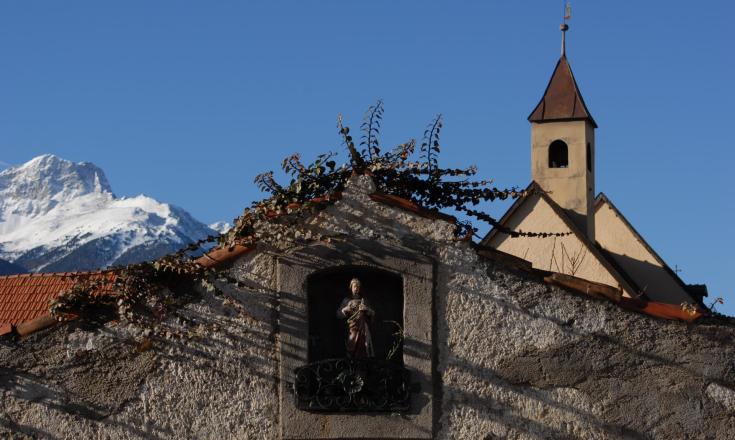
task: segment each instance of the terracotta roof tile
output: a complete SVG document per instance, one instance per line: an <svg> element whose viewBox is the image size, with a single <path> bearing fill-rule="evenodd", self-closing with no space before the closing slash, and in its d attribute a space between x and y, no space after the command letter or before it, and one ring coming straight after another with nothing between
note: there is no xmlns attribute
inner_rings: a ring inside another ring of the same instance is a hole
<svg viewBox="0 0 735 440"><path fill-rule="evenodd" d="M0 324L0 336L7 334L12 332L12 325L8 324Z"/></svg>
<svg viewBox="0 0 735 440"><path fill-rule="evenodd" d="M426 218L434 220L441 220L456 224L456 218L450 215L434 210L427 209L410 200L393 195L376 192L370 195L370 198L375 201L378 202L405 210Z"/></svg>
<svg viewBox="0 0 735 440"><path fill-rule="evenodd" d="M423 217L435 220L441 220L456 224L456 218L438 211L424 208L412 201L393 195L377 192L370 194L370 198L374 201L411 212ZM243 255L255 249L255 245L244 246L244 245L237 244L231 247L216 247L195 260L196 263L206 268L217 267L230 262ZM314 203L327 203L333 201L339 200L343 197L341 193L336 193L328 196L315 198L310 201ZM271 216L276 217L282 215L283 213L272 212ZM291 204L290 209L298 208L299 204Z"/></svg>
<svg viewBox="0 0 735 440"><path fill-rule="evenodd" d="M527 265L512 265L517 268L540 277L545 283L555 285L579 293L596 298L609 301L624 309L641 313L658 318L672 320L678 320L692 323L702 317L709 316L709 312L704 308L699 307L689 308L679 305L656 302L643 299L628 298L623 296L621 288L607 285L564 274L551 272L534 268L529 264ZM501 251L486 252L491 249L482 245L478 245L474 248L481 257L489 258L507 264L507 257L503 258Z"/></svg>
<svg viewBox="0 0 735 440"><path fill-rule="evenodd" d="M75 276L87 276L93 278L102 278L111 281L102 288L102 292L109 292L112 288L112 282L115 278L115 274L111 272L98 272L76 273L65 272L64 273L26 274L18 275L0 276L0 325L4 329L6 325L14 326L38 318L48 313L50 300L74 286L76 280Z"/></svg>
<svg viewBox="0 0 735 440"><path fill-rule="evenodd" d="M243 246L238 244L231 247L218 247L203 255L194 261L205 268L214 267L232 260L255 249L255 245L247 246Z"/></svg>

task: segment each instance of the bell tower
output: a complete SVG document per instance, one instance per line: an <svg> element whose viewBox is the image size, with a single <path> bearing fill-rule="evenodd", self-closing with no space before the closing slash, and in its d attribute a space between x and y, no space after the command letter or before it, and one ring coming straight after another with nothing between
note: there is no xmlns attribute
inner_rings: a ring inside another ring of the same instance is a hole
<svg viewBox="0 0 735 440"><path fill-rule="evenodd" d="M542 98L528 118L531 125L531 177L543 190L547 191L552 199L567 212L576 225L594 242L594 238L595 150L595 130L597 126L585 104L574 77L566 55L566 32L570 27L565 23L560 26L562 33L562 52Z"/></svg>

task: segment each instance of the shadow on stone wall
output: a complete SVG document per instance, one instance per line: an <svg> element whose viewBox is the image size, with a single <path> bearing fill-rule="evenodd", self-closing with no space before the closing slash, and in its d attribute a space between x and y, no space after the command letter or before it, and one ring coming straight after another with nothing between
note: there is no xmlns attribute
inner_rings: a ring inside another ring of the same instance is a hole
<svg viewBox="0 0 735 440"><path fill-rule="evenodd" d="M0 425L11 432L20 432L41 438L57 438L51 433L41 428L46 424L37 419L49 413L69 414L75 420L86 420L119 427L135 435L146 434L131 424L118 422L108 417L118 412L129 402L137 398L141 383L156 368L153 353L136 353L134 344L119 340L117 336L103 328L97 330L92 338L88 340L87 348L82 348L71 342L80 329L72 323L58 326L36 334L17 344L5 345L2 350L2 363L5 367L0 370L0 389L3 395L3 413L0 417ZM41 405L45 410L35 413L30 409L34 405Z"/></svg>
<svg viewBox="0 0 735 440"><path fill-rule="evenodd" d="M266 295L252 295L247 299L242 292L230 291L220 298L205 293L200 301L185 306L157 328L159 334L148 337L152 342L150 349L140 350L141 335L114 324L86 331L73 322L57 326L30 336L26 339L0 347L0 383L4 410L0 417L0 432L14 432L40 438L90 438L100 430L113 437L155 438L181 438L194 433L191 427L203 419L214 425L228 426L215 415L201 413L201 408L226 404L229 398L244 400L234 392L255 384L265 384L271 395L275 394L275 342L273 300ZM179 397L178 402L165 399L166 394ZM178 419L167 416L166 412L179 413ZM218 411L223 419L227 412L224 407ZM232 407L242 406L243 402L232 401Z"/></svg>
<svg viewBox="0 0 735 440"><path fill-rule="evenodd" d="M448 298L438 302L438 314L454 321L463 313L466 326L491 319L486 341L464 342L451 336L456 331L451 322L444 329L449 344L440 346L440 372L444 381L443 408L439 431L443 435L456 435L456 415L469 410L478 423L488 422L483 435L495 436L524 434L546 438L558 438L594 436L609 438L680 438L692 436L726 438L735 427L735 417L725 402L712 400L709 388L714 383L735 394L735 346L735 326L732 320L703 320L694 325L656 319L622 310L611 304L536 283L525 274L496 274L491 263L488 275L507 288L495 293L455 287ZM548 339L535 340L534 330L548 335Z"/></svg>

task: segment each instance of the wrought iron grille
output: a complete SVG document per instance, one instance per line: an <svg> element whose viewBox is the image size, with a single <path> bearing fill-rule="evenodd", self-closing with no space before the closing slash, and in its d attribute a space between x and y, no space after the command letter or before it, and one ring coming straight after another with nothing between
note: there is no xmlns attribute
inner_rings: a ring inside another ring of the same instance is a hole
<svg viewBox="0 0 735 440"><path fill-rule="evenodd" d="M308 364L295 370L294 394L297 408L310 411L341 412L399 412L408 410L410 397L409 379L410 375L408 370L393 362L374 359L344 359L329 359Z"/></svg>

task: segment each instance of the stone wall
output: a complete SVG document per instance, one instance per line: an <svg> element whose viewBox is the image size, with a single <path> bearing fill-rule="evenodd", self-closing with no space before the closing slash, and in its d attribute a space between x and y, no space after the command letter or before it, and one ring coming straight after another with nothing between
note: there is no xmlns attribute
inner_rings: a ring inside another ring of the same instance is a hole
<svg viewBox="0 0 735 440"><path fill-rule="evenodd" d="M435 261L433 315L433 437L441 439L532 438L729 438L735 427L735 324L730 320L710 320L691 325L654 319L619 309L616 305L577 295L542 283L540 279L478 256L468 243L453 240L451 223L433 220L370 200L371 182L356 181L345 191L342 201L325 209L308 223L323 236L374 240L411 250ZM44 438L279 438L279 317L276 268L278 255L290 245L284 241L280 249L263 247L237 261L229 272L246 283L242 289L227 288L224 298L201 290L201 299L184 307L168 321L169 338L156 339L152 347L140 346L140 329L120 324L85 330L74 323L47 330L17 342L6 342L0 349L0 390L2 394L0 434Z"/></svg>
<svg viewBox="0 0 735 440"><path fill-rule="evenodd" d="M272 256L263 255L249 258L239 264L241 271L250 267L248 287L239 291L228 289L224 297L202 291L201 300L184 307L164 325L165 333L148 347L135 341L147 340L140 330L130 326L110 325L96 329L84 329L72 322L33 335L16 343L5 343L0 349L0 386L2 406L0 417L0 438L12 433L21 438L80 439L105 438L117 439L248 438L277 438L275 303L271 287L259 283L271 281Z"/></svg>
<svg viewBox="0 0 735 440"><path fill-rule="evenodd" d="M661 320L625 311L610 303L594 300L544 285L491 262L484 264L443 266L438 285L447 287L445 294L438 294L439 336L439 366L442 382L442 411L437 425L438 438L719 438L731 438L735 428L735 326L732 322L704 321L694 325ZM473 258L469 256L445 255L450 258Z"/></svg>

